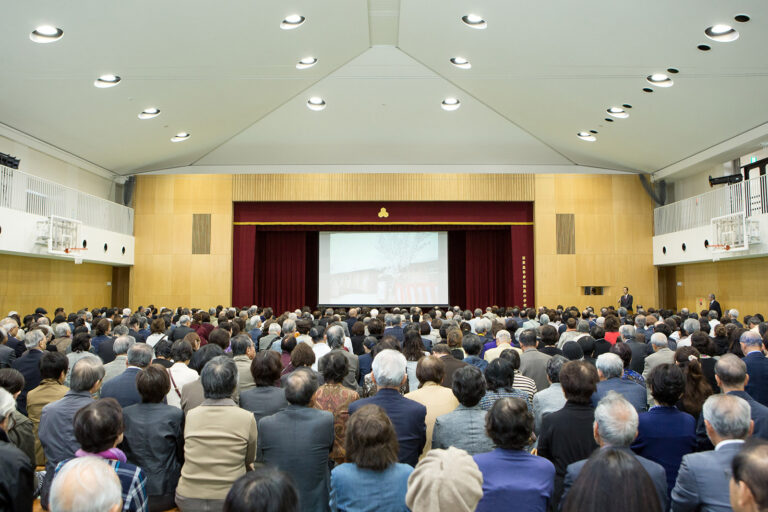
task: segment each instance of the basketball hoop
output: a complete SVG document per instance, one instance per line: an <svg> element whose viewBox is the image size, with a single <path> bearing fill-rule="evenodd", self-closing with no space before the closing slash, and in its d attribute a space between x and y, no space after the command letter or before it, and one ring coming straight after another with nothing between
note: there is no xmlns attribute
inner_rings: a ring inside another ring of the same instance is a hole
<svg viewBox="0 0 768 512"><path fill-rule="evenodd" d="M68 247L64 249L64 253L73 257L75 264L82 264L83 262L82 251L88 250L87 248L81 247Z"/></svg>

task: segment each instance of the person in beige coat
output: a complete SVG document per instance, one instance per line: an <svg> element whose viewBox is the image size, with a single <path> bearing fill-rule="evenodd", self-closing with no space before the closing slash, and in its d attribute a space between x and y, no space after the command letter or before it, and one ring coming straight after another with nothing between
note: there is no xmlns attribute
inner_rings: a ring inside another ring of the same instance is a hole
<svg viewBox="0 0 768 512"><path fill-rule="evenodd" d="M441 386L445 372L445 365L440 357L431 356L420 359L415 372L420 383L419 389L407 393L405 397L426 406L426 443L422 452L421 458L431 449L434 426L437 417L451 412L457 408L459 404L451 389Z"/></svg>

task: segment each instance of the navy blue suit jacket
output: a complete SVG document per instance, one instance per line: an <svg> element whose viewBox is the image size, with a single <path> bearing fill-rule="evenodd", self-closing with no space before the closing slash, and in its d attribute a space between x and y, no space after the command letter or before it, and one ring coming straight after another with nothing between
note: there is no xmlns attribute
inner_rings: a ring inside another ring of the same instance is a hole
<svg viewBox="0 0 768 512"><path fill-rule="evenodd" d="M394 425L399 445L399 462L415 466L426 442L426 427L425 423L426 407L419 403L404 397L395 389L380 389L375 396L353 402L349 406L350 416L364 405L373 404L383 408Z"/></svg>
<svg viewBox="0 0 768 512"><path fill-rule="evenodd" d="M596 407L600 399L606 396L609 391L614 391L620 394L634 406L638 413L644 412L647 408L647 393L646 388L637 383L619 378L612 378L598 383L596 391L592 396L592 405Z"/></svg>
<svg viewBox="0 0 768 512"><path fill-rule="evenodd" d="M372 356L370 353L366 353L359 356L358 360L359 366L359 383L361 386L364 384L364 380L365 376L369 374L372 370Z"/></svg>
<svg viewBox="0 0 768 512"><path fill-rule="evenodd" d="M141 369L137 367L127 367L125 371L116 377L112 378L102 387L100 396L103 398L111 397L116 399L123 408L136 404L141 403L141 397L138 392L136 384L136 375Z"/></svg>
<svg viewBox="0 0 768 512"><path fill-rule="evenodd" d="M391 335L397 339L401 346L404 342L404 331L402 327L398 326L391 327L385 328L384 335Z"/></svg>
<svg viewBox="0 0 768 512"><path fill-rule="evenodd" d="M754 351L746 355L743 360L746 364L749 377L749 381L745 389L748 394L755 400L763 405L768 406L768 360L762 352L758 351Z"/></svg>
<svg viewBox="0 0 768 512"><path fill-rule="evenodd" d="M27 393L39 385L41 381L41 376L39 366L40 361L43 355L43 351L36 349L26 351L22 357L18 358L13 362L12 367L20 372L24 376L25 382L24 388L17 399L17 405L18 411L27 416L26 404L27 402Z"/></svg>
<svg viewBox="0 0 768 512"><path fill-rule="evenodd" d="M25 351L26 347L24 343L14 337L9 336L6 345L14 349L16 354L17 359L21 357Z"/></svg>

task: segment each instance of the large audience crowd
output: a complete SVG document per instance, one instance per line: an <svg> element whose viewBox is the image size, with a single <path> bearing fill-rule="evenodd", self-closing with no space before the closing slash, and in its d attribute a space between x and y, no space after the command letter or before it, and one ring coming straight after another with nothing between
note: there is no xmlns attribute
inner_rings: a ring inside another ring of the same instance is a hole
<svg viewBox="0 0 768 512"><path fill-rule="evenodd" d="M768 500L768 325L760 314L741 317L737 310L721 311L719 305L700 312L646 309L508 308L330 308L320 311L306 307L277 315L270 307L192 309L148 307L48 312L42 308L24 317L13 311L0 321L0 510L30 511L38 498L43 509L60 512L171 510L192 511L530 511L767 511Z"/></svg>

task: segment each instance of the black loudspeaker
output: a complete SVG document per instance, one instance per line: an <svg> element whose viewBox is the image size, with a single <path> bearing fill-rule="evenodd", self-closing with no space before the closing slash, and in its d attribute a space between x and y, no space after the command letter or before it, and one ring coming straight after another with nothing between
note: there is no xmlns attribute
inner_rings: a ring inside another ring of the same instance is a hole
<svg viewBox="0 0 768 512"><path fill-rule="evenodd" d="M604 287L600 286L587 286L583 287L583 294L586 295L603 295L604 293Z"/></svg>
<svg viewBox="0 0 768 512"><path fill-rule="evenodd" d="M123 186L123 205L130 207L132 204L133 196L136 180L135 176L129 176Z"/></svg>

